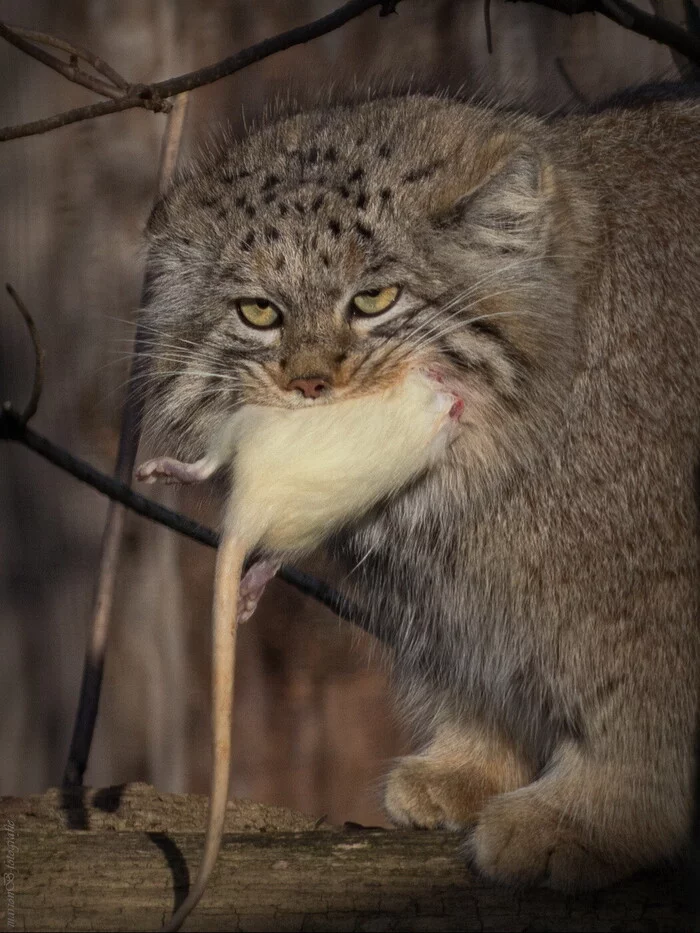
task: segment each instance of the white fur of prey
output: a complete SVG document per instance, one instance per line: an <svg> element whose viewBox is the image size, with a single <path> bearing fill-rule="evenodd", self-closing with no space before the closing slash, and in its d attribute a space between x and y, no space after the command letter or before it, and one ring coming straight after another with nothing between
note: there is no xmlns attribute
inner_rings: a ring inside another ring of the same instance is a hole
<svg viewBox="0 0 700 933"><path fill-rule="evenodd" d="M289 410L262 406L246 406L233 416L220 440L220 460L232 460L232 492L226 519L226 529L250 545L259 544L272 551L291 551L312 548L344 521L360 516L380 500L396 492L427 469L442 454L451 435L450 410L455 397L441 391L435 383L418 373L410 373L403 381L380 393L331 404Z"/></svg>

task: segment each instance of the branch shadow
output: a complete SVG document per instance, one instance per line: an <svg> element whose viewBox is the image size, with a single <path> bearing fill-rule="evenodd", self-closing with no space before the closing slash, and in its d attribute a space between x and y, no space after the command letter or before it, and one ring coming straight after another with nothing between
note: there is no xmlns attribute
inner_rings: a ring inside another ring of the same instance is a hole
<svg viewBox="0 0 700 933"><path fill-rule="evenodd" d="M188 895L190 888L190 873L184 855L173 839L163 832L147 832L148 837L161 851L164 855L172 875L174 892L174 900L173 913L178 909Z"/></svg>
<svg viewBox="0 0 700 933"><path fill-rule="evenodd" d="M86 802L88 789L80 784L79 786L64 786L61 790L61 799L60 808L63 812L66 825L68 829L86 831L90 829L89 808ZM109 813L114 813L118 811L126 785L122 784L101 789L93 795L91 807Z"/></svg>

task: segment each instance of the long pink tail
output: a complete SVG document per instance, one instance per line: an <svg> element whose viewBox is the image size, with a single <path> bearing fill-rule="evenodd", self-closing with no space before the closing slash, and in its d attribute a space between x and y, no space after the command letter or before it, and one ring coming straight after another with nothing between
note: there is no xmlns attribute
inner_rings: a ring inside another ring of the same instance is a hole
<svg viewBox="0 0 700 933"><path fill-rule="evenodd" d="M188 895L167 925L163 927L163 933L177 931L199 901L205 889L219 852L223 834L229 786L231 757L231 740L238 597L243 565L247 549L243 542L233 534L225 531L219 547L216 566L213 613L212 676L212 774L207 827L203 857L196 880Z"/></svg>

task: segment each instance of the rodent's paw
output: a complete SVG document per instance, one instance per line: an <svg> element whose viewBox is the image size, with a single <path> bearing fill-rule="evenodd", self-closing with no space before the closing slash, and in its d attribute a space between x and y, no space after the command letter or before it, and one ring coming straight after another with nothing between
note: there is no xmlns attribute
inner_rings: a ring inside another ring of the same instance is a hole
<svg viewBox="0 0 700 933"><path fill-rule="evenodd" d="M191 481L182 477L187 475L188 465L170 458L157 458L145 462L138 467L135 472L135 478L141 482L151 484L158 482L174 484Z"/></svg>
<svg viewBox="0 0 700 933"><path fill-rule="evenodd" d="M150 484L158 482L168 484L192 484L204 481L210 476L213 470L207 458L191 463L186 463L173 458L163 457L146 461L135 470L135 477L138 481Z"/></svg>
<svg viewBox="0 0 700 933"><path fill-rule="evenodd" d="M527 788L492 798L482 811L468 844L468 854L477 869L495 881L518 886L543 885L556 889L568 891L592 890L612 883L631 871L629 865L623 865L599 851L591 842L589 833L565 817L560 810L546 805L546 794Z"/></svg>
<svg viewBox="0 0 700 933"><path fill-rule="evenodd" d="M397 826L427 829L442 828L452 830L462 829L473 824L488 797L493 793L481 775L476 774L467 769L459 769L426 756L410 756L402 759L388 776L384 799L384 806L388 816Z"/></svg>
<svg viewBox="0 0 700 933"><path fill-rule="evenodd" d="M246 622L253 614L268 582L274 577L280 566L280 561L264 559L252 564L240 583L237 620L239 624Z"/></svg>

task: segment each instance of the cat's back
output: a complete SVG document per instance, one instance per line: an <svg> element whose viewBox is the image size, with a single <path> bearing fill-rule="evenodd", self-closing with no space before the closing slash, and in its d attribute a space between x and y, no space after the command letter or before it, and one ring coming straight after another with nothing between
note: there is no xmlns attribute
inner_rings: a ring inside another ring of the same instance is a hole
<svg viewBox="0 0 700 933"><path fill-rule="evenodd" d="M546 482L557 487L555 495L565 505L556 521L562 561L581 566L587 558L592 568L606 567L606 580L629 578L632 566L643 568L638 587L640 594L666 571L678 580L681 566L691 589L697 585L697 517L692 483L700 460L700 247L698 236L700 225L700 101L693 96L675 100L663 96L615 100L589 113L563 119L553 126L561 159L576 163L576 171L596 209L596 244L589 283L580 301L582 360L573 389L560 473Z"/></svg>
<svg viewBox="0 0 700 933"><path fill-rule="evenodd" d="M700 259L700 99L694 91L672 93L664 86L619 97L587 113L563 119L553 126L561 159L577 162L577 173L595 206L597 247L594 254L591 284L582 306L584 365L608 376L608 384L635 401L650 423L659 422L667 431L682 425L697 441L700 436Z"/></svg>
<svg viewBox="0 0 700 933"><path fill-rule="evenodd" d="M675 99L667 89L656 93L640 90L639 94L621 95L584 113L575 114L555 121L550 125L558 157L564 162L574 161L584 183L597 202L602 222L610 225L617 215L621 220L614 227L634 216L642 223L653 226L657 233L653 254L659 258L674 244L697 249L696 227L692 225L700 216L700 202L697 197L700 180L700 93L678 91ZM631 236L639 237L643 230L637 227L629 231Z"/></svg>

